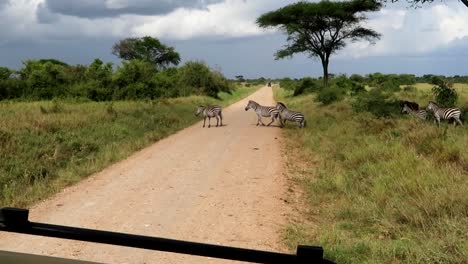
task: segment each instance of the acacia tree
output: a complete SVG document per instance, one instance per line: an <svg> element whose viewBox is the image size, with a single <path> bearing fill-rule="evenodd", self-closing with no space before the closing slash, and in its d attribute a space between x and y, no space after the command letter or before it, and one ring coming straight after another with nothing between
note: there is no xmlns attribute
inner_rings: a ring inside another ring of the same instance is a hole
<svg viewBox="0 0 468 264"><path fill-rule="evenodd" d="M433 0L407 0L405 1L411 4L411 5L416 7L420 5L420 4L431 3L435 1ZM392 3L400 2L400 0L376 0L383 3L391 2ZM468 0L460 0L464 5L468 7ZM439 0L441 1L443 0Z"/></svg>
<svg viewBox="0 0 468 264"><path fill-rule="evenodd" d="M180 61L180 55L175 51L173 47L170 47L163 44L157 39L149 36L146 36L142 38L128 38L121 40L113 46L112 53L122 59L127 60L132 60L136 59L152 63L157 70L163 69L172 64L177 65Z"/></svg>
<svg viewBox="0 0 468 264"><path fill-rule="evenodd" d="M328 69L330 56L334 53L346 46L346 41L354 42L363 39L373 43L375 40L380 38L380 34L373 30L364 27L360 24L368 18L362 12L375 11L380 10L381 4L372 0L354 0L352 1L340 2L322 1L317 3L301 2L285 6L275 11L269 12L264 14L257 19L257 23L260 27L267 28L278 28L286 34L288 43L284 48L278 51L275 55L275 59L279 59L292 56L297 53L306 53L311 57L317 57L321 60L323 68L323 77L324 85L328 86Z"/></svg>

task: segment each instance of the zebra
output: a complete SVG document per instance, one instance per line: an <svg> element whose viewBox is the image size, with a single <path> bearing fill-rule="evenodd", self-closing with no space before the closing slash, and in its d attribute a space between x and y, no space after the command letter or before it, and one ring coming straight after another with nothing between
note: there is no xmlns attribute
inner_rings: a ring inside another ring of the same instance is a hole
<svg viewBox="0 0 468 264"><path fill-rule="evenodd" d="M204 119L203 127L205 127L206 118L210 119L209 120L209 123L208 128L212 127L210 121L214 116L217 120L216 128L217 127L220 120L220 126L223 126L222 121L223 117L222 116L222 109L220 106L214 105L212 106L200 106L198 107L196 112L195 115L198 116L202 113L203 113Z"/></svg>
<svg viewBox="0 0 468 264"><path fill-rule="evenodd" d="M414 110L410 108L407 104L404 104L403 106L402 113L407 113L415 116L423 120L426 120L427 116L427 111L422 109L420 110Z"/></svg>
<svg viewBox="0 0 468 264"><path fill-rule="evenodd" d="M297 122L299 126L301 128L305 127L306 123L305 117L303 116L305 115L300 112L294 111L289 110L283 103L279 102L278 102L276 106L276 107L280 112L279 116L280 118L281 127L283 127L286 122L286 121L290 121Z"/></svg>
<svg viewBox="0 0 468 264"><path fill-rule="evenodd" d="M264 117L272 117L272 121L266 126L270 126L279 116L279 110L274 107L267 106L263 106L254 101L250 100L249 101L246 107L245 106L245 111L249 111L247 110L252 109L256 112L258 118L257 125L258 126L260 122L264 127L265 125L261 119L262 115Z"/></svg>
<svg viewBox="0 0 468 264"><path fill-rule="evenodd" d="M430 101L426 109L429 111L433 111L435 119L440 127L440 119L449 119L454 118L456 122L462 125L462 123L460 119L461 115L461 112L459 108L442 108L438 106L435 102L431 101ZM456 125L455 121L453 125Z"/></svg>

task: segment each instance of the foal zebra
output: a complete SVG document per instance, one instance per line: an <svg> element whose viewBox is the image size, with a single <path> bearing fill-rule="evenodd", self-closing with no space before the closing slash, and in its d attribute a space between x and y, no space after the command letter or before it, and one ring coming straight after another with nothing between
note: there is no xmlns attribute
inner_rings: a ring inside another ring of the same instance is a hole
<svg viewBox="0 0 468 264"><path fill-rule="evenodd" d="M425 110L415 110L411 109L408 105L404 104L403 106L402 113L407 113L411 115L413 115L423 120L426 120L427 116L427 111Z"/></svg>
<svg viewBox="0 0 468 264"><path fill-rule="evenodd" d="M279 116L280 118L281 127L283 127L287 120L288 121L292 121L298 123L299 127L303 128L306 124L304 114L301 113L296 111L292 111L288 109L287 108L283 103L279 102L278 102L276 106L276 107L280 112Z"/></svg>
<svg viewBox="0 0 468 264"><path fill-rule="evenodd" d="M205 127L206 118L208 117L209 121L208 129L209 127L210 129L211 123L210 122L211 118L215 117L217 121L216 127L218 127L219 120L222 127L222 110L220 106L214 105L212 106L199 106L195 114L197 116L203 113L204 119L203 127Z"/></svg>
<svg viewBox="0 0 468 264"><path fill-rule="evenodd" d="M449 119L454 118L456 122L462 125L462 123L460 119L461 113L460 109L458 108L442 108L438 106L435 102L431 101L430 101L427 107L427 110L429 110L433 111L435 117L439 126L440 126L440 119ZM456 123L453 124L456 125Z"/></svg>
<svg viewBox="0 0 468 264"><path fill-rule="evenodd" d="M264 127L265 125L261 119L262 115L264 117L272 117L272 121L266 126L270 126L279 116L279 110L274 107L267 106L263 106L254 101L250 100L249 101L246 107L245 106L245 111L249 111L247 110L252 109L256 112L258 118L257 125L258 126L260 122Z"/></svg>

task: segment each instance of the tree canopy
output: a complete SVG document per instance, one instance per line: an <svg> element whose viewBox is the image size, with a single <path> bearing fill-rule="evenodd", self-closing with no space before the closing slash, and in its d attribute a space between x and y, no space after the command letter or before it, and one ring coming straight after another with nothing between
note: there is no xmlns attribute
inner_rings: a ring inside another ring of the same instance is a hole
<svg viewBox="0 0 468 264"><path fill-rule="evenodd" d="M433 0L406 0L408 3L415 7L419 6L420 4L431 3L435 1ZM384 3L389 3L387 2L393 3L400 2L400 0L376 0L379 2ZM466 6L468 7L468 0L458 0L460 1Z"/></svg>
<svg viewBox="0 0 468 264"><path fill-rule="evenodd" d="M127 60L133 60L135 59L151 63L159 70L163 69L171 65L178 65L181 59L179 53L176 52L173 47L170 47L163 44L157 39L149 36L146 36L142 38L128 38L121 40L113 46L112 53L122 59Z"/></svg>
<svg viewBox="0 0 468 264"><path fill-rule="evenodd" d="M279 59L292 56L297 53L306 53L311 57L318 57L322 63L324 74L324 84L327 85L328 81L328 71L329 59L331 55L346 46L346 41L358 41L363 39L373 43L375 40L380 38L380 34L371 29L361 26L361 22L368 18L362 12L376 11L381 8L381 4L372 0L354 0L340 2L322 1L317 3L305 2L300 2L283 7L277 10L264 14L257 19L257 23L260 27L267 28L273 27L280 28L287 36L287 45L275 54L275 58Z"/></svg>

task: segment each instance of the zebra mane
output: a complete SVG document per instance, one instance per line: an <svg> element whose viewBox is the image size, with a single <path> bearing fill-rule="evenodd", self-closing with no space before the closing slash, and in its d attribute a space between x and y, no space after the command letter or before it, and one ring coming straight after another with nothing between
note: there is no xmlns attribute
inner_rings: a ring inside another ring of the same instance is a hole
<svg viewBox="0 0 468 264"><path fill-rule="evenodd" d="M438 104L433 101L429 101L429 104L433 104L437 106L440 106Z"/></svg>
<svg viewBox="0 0 468 264"><path fill-rule="evenodd" d="M277 102L277 105L281 105L282 107L287 108L285 104L281 102Z"/></svg>

